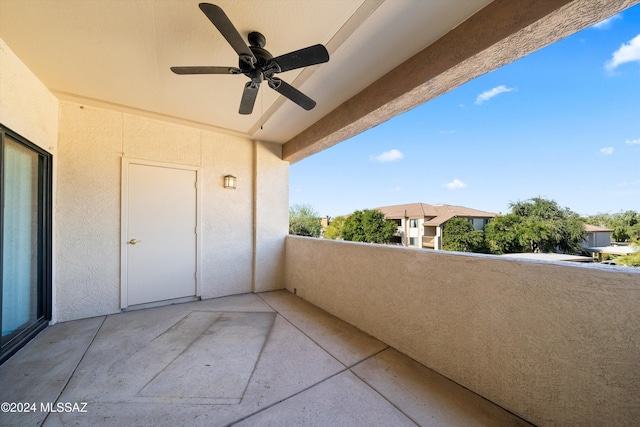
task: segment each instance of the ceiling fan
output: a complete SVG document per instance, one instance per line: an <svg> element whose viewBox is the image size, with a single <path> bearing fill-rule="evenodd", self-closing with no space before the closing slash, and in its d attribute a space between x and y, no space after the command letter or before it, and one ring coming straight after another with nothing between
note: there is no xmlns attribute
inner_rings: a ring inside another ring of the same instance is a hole
<svg viewBox="0 0 640 427"><path fill-rule="evenodd" d="M267 39L259 32L250 32L248 35L249 47L245 42L228 17L219 6L200 2L199 7L207 17L220 32L239 56L239 67L221 66L198 66L170 67L173 72L180 75L203 74L243 74L251 79L245 85L240 104L239 113L247 115L252 113L259 88L261 83L266 80L271 88L300 106L306 110L315 108L316 102L289 84L273 75L283 72L326 62L330 59L325 47L319 44L291 52L274 58L264 47Z"/></svg>

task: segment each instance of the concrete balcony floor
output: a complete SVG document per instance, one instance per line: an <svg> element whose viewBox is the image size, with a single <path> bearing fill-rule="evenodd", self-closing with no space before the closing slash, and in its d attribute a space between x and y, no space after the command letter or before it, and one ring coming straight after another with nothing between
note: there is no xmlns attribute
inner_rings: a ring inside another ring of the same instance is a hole
<svg viewBox="0 0 640 427"><path fill-rule="evenodd" d="M388 346L286 291L248 294L148 309L57 324L47 329L0 368L0 402L36 403L35 413L0 413L0 425L85 425L286 426L526 426L527 422L417 363ZM85 412L65 412L55 402L72 404L66 408ZM46 411L46 403L52 403L53 411Z"/></svg>

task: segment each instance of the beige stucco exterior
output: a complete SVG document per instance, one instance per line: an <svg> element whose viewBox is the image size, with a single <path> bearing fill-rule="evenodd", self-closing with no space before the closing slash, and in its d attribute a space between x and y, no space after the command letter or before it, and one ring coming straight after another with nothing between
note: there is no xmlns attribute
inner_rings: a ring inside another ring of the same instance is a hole
<svg viewBox="0 0 640 427"><path fill-rule="evenodd" d="M0 39L0 121L6 126L17 132L45 150L55 154L57 146L58 124L58 100L46 87L17 57L4 41Z"/></svg>
<svg viewBox="0 0 640 427"><path fill-rule="evenodd" d="M289 229L288 203L289 173L289 163L281 160L281 145L272 143L256 143L255 156L255 213L254 218L255 248L255 255L253 291L260 292L284 288L285 239Z"/></svg>
<svg viewBox="0 0 640 427"><path fill-rule="evenodd" d="M205 298L283 288L284 266L284 239L288 230L288 163L281 160L280 146L154 119L112 108L91 106L69 101L59 101L22 63L0 39L1 68L0 83L0 122L53 154L54 216L53 322L62 321L118 312L120 307L121 226L121 163L123 157L199 167L201 172L200 192L201 242L199 281L200 297ZM234 174L238 180L237 190L223 189L224 174Z"/></svg>
<svg viewBox="0 0 640 427"><path fill-rule="evenodd" d="M640 333L640 272L630 268L613 271L597 267L505 260L495 256L470 255L289 236L287 240L286 281L287 289L392 346L423 364L537 425L634 425L640 417Z"/></svg>
<svg viewBox="0 0 640 427"><path fill-rule="evenodd" d="M242 138L224 135L115 111L61 101L60 116L60 168L57 198L58 212L57 247L58 265L56 310L60 321L120 311L120 253L124 244L120 235L120 161L124 157L196 166L202 171L201 246L200 297L209 298L254 291L252 278L256 277L255 289L262 291L283 288L284 240L287 230L282 221L273 221L272 212L288 210L288 163L280 161L279 148ZM237 190L223 189L222 182L225 174L234 174L238 180ZM275 218L287 218L281 212Z"/></svg>

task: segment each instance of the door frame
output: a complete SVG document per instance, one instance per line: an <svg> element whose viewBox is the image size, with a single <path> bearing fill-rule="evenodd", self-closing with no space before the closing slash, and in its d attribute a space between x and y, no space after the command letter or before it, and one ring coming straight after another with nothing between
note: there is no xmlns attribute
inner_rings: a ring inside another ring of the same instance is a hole
<svg viewBox="0 0 640 427"><path fill-rule="evenodd" d="M37 273L38 277L37 302L37 319L20 333L9 340L4 346L0 346L0 364L2 364L25 345L41 331L47 327L52 318L53 268L53 202L54 198L53 187L53 155L24 137L0 123L0 153L3 152L7 138L34 152L38 155L38 214ZM4 226L4 169L3 164L0 160L0 232ZM2 322L1 316L2 308L2 290L4 285L1 267L0 269L0 326ZM3 262L3 241L0 237L0 267Z"/></svg>
<svg viewBox="0 0 640 427"><path fill-rule="evenodd" d="M121 276L120 280L121 284L120 307L122 311L128 307L128 264L127 255L128 223L129 169L129 165L133 164L145 166L149 166L192 171L196 172L196 251L195 296L199 297L201 293L200 279L201 265L201 208L202 204L201 199L202 192L200 187L201 179L201 168L197 166L186 165L122 157L121 178L121 239L120 243L121 261Z"/></svg>

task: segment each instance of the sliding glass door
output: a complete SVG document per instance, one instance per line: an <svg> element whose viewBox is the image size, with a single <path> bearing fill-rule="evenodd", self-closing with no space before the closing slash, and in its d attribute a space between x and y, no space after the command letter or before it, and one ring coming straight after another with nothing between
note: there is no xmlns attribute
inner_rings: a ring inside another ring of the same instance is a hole
<svg viewBox="0 0 640 427"><path fill-rule="evenodd" d="M2 202L0 217L0 228L1 232L0 249L2 266L1 285L1 318L0 323L2 332L0 362L7 358L45 327L50 317L51 259L51 155L0 125L1 151L1 181L0 194Z"/></svg>

